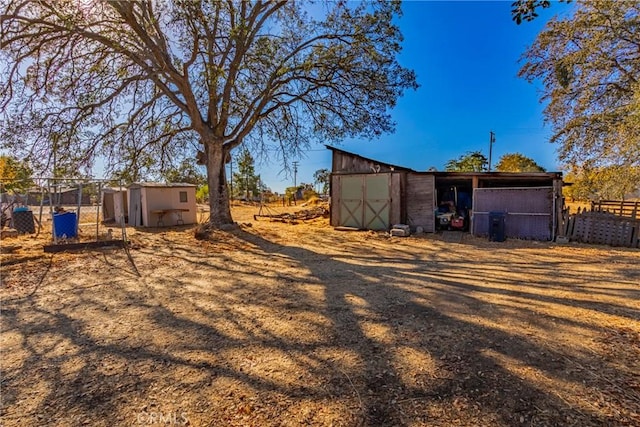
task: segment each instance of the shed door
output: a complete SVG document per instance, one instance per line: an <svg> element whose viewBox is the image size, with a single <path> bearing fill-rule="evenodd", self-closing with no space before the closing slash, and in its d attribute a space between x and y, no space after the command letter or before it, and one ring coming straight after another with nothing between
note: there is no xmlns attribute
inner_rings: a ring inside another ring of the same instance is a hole
<svg viewBox="0 0 640 427"><path fill-rule="evenodd" d="M389 228L390 203L390 174L372 174L368 175L352 175L340 177L340 214L339 225L372 230L385 230Z"/></svg>
<svg viewBox="0 0 640 427"><path fill-rule="evenodd" d="M390 175L386 174L381 175L378 174L374 175L365 175L364 180L364 206L364 228L372 230L385 230L389 228L390 199L389 194L389 181Z"/></svg>
<svg viewBox="0 0 640 427"><path fill-rule="evenodd" d="M129 207L129 225L134 226L142 226L142 217L141 194L141 188L131 188L129 191L130 200Z"/></svg>
<svg viewBox="0 0 640 427"><path fill-rule="evenodd" d="M363 228L363 180L361 176L345 176L340 178L340 218L339 225L358 228Z"/></svg>
<svg viewBox="0 0 640 427"><path fill-rule="evenodd" d="M125 195L123 192L118 192L113 195L113 212L116 223L123 225L125 222L123 218L129 214L126 212Z"/></svg>
<svg viewBox="0 0 640 427"><path fill-rule="evenodd" d="M483 236L488 234L489 226L489 212L505 212L505 233L507 237L524 239L545 240L551 240L553 224L553 187L519 187L517 188L474 188L473 203L473 234Z"/></svg>

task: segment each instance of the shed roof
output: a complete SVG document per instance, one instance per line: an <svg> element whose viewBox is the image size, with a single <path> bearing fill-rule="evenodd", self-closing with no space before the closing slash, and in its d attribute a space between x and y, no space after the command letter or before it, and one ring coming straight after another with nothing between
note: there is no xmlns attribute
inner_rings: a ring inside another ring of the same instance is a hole
<svg viewBox="0 0 640 427"><path fill-rule="evenodd" d="M343 150L337 148L329 145L325 145L325 147L333 151L333 152L337 152L341 153L361 159L367 161L379 164L388 168L399 171L416 172L412 170L412 169L379 161L374 159L369 158L353 153Z"/></svg>
<svg viewBox="0 0 640 427"><path fill-rule="evenodd" d="M123 192L127 190L127 187L123 186L121 187L103 187L102 190L105 194L106 193Z"/></svg>
<svg viewBox="0 0 640 427"><path fill-rule="evenodd" d="M537 180L562 179L562 172L461 172L439 171L416 171L412 169L400 166L385 163L327 145L324 145L330 150L368 161L377 163L393 169L420 174L433 175L437 177L447 177L463 179L470 179L475 176L484 180L489 179L494 179L498 180L505 179L528 179Z"/></svg>
<svg viewBox="0 0 640 427"><path fill-rule="evenodd" d="M524 178L539 179L562 179L562 172L461 172L439 171L429 171L427 172L416 172L421 173L432 174L438 177L472 178L475 176L485 179L490 179L494 178L499 179Z"/></svg>
<svg viewBox="0 0 640 427"><path fill-rule="evenodd" d="M165 188L179 188L192 187L196 187L196 185L188 183L167 183L145 182L137 182L129 185L128 188L135 187L142 187Z"/></svg>

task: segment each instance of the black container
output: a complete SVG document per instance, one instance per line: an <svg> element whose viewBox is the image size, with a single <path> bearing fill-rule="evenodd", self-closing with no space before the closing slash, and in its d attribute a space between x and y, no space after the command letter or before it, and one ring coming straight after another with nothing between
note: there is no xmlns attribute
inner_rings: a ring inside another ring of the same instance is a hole
<svg viewBox="0 0 640 427"><path fill-rule="evenodd" d="M502 212L489 212L489 228L488 233L490 241L502 242L506 240L505 231L505 223L506 213Z"/></svg>
<svg viewBox="0 0 640 427"><path fill-rule="evenodd" d="M33 215L32 211L24 211L21 210L12 212L13 222L13 226L20 234L27 233L35 234L35 227Z"/></svg>

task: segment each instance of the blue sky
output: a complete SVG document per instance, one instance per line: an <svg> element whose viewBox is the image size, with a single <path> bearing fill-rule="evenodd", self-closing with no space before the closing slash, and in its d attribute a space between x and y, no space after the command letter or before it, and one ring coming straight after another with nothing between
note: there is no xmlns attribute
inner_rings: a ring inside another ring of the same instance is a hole
<svg viewBox="0 0 640 427"><path fill-rule="evenodd" d="M551 16L570 12L570 6L555 2L550 9L540 11L540 16L535 21L516 25L511 19L511 0L505 1L407 1L402 4L404 14L398 22L404 36L403 51L399 59L402 65L415 70L420 89L405 93L391 113L396 125L396 132L377 139L345 140L338 148L388 163L425 171L433 166L442 171L446 162L470 151L480 151L489 156L489 132L494 131L496 136L493 152L494 166L502 154L518 152L530 157L551 172L559 169L555 146L548 142L551 131L542 114L544 107L539 101L539 87L517 77L519 59ZM313 183L313 173L319 169L331 167L331 152L318 143L299 162L297 182ZM256 164L256 171L268 187L279 193L293 184L293 176L280 172L281 164Z"/></svg>

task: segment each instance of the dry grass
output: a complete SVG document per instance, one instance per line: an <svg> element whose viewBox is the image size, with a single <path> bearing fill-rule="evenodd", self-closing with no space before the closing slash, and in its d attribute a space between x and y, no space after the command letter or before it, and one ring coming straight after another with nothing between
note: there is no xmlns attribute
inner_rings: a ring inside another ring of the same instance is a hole
<svg viewBox="0 0 640 427"><path fill-rule="evenodd" d="M234 206L234 216L242 225L239 229L213 233L209 241L195 240L193 227L127 230L133 245L132 256L142 277L138 277L123 250L48 255L41 251L47 235L11 240L22 247L12 254L2 254L2 331L0 336L2 383L1 424L8 426L39 425L287 425L444 425L640 425L640 251L601 247L515 241L495 243L465 235L459 244L445 242L439 234L393 239L382 233L334 231L324 218L294 225L252 219L258 207Z"/></svg>

